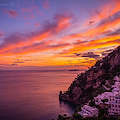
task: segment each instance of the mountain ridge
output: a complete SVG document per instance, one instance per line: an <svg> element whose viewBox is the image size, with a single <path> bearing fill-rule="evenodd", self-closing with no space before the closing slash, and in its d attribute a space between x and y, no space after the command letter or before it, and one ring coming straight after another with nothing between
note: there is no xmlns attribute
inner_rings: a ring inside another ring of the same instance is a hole
<svg viewBox="0 0 120 120"><path fill-rule="evenodd" d="M59 99L62 100L73 102L79 104L85 103L86 102L90 100L88 99L91 99L93 93L96 94L97 94L102 86L107 84L110 88L113 83L113 80L112 80L116 75L120 75L120 46L117 47L117 48L110 53L105 57L104 57L100 60L97 61L94 66L93 66L88 70L84 73L78 74L77 76L71 84L67 91L66 90L63 94L60 90Z"/></svg>

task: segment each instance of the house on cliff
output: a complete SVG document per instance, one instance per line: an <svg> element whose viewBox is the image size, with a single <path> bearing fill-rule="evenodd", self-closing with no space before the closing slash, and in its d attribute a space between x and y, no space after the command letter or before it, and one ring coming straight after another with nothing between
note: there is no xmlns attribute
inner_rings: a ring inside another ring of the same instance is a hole
<svg viewBox="0 0 120 120"><path fill-rule="evenodd" d="M103 104L105 108L105 106L109 106L107 107L108 109L109 115L120 115L120 80L118 76L115 76L114 79L116 81L114 85L112 86L113 88L112 92L105 92L101 94L96 97L94 97L95 101L95 104L101 106L102 106L103 109ZM103 102L106 98L108 101L107 102Z"/></svg>
<svg viewBox="0 0 120 120"><path fill-rule="evenodd" d="M80 114L83 118L96 116L97 118L98 114L98 109L95 107L91 107L87 105L84 105L81 109L83 110L77 113Z"/></svg>

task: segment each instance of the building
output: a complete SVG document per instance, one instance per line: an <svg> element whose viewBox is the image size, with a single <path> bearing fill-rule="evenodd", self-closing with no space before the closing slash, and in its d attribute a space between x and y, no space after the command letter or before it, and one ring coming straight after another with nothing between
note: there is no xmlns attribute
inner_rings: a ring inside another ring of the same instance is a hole
<svg viewBox="0 0 120 120"><path fill-rule="evenodd" d="M95 107L91 107L87 105L84 105L81 109L83 110L77 113L80 114L83 118L96 116L97 118L98 114L98 109Z"/></svg>
<svg viewBox="0 0 120 120"><path fill-rule="evenodd" d="M114 92L109 98L109 102L111 105L111 106L108 111L109 111L109 115L120 115L120 96L119 92Z"/></svg>
<svg viewBox="0 0 120 120"><path fill-rule="evenodd" d="M109 96L113 93L111 92L105 92L101 94L96 97L94 97L95 101L95 104L98 105L102 104L103 102L101 101L109 98Z"/></svg>
<svg viewBox="0 0 120 120"><path fill-rule="evenodd" d="M117 75L113 78L114 81L118 81L119 83L120 79Z"/></svg>
<svg viewBox="0 0 120 120"><path fill-rule="evenodd" d="M114 77L114 80L116 81L114 85L111 87L113 88L112 92L106 92L101 94L96 97L94 97L95 101L95 104L98 105L102 106L103 109L103 107L107 108L105 106L109 107L108 108L109 115L120 115L120 80L118 76ZM106 100L104 99L108 99L108 101L103 103L102 100ZM103 105L104 103L104 107Z"/></svg>

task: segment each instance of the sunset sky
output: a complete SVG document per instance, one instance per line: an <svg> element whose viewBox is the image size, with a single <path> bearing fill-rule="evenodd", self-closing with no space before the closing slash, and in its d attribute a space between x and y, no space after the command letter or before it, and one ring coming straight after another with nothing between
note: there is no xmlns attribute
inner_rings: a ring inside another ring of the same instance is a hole
<svg viewBox="0 0 120 120"><path fill-rule="evenodd" d="M93 65L94 65L95 61L105 56L120 44L120 0L0 0L0 70L19 69L33 69L43 68L44 65L48 68L57 67L72 67L76 68L85 69Z"/></svg>

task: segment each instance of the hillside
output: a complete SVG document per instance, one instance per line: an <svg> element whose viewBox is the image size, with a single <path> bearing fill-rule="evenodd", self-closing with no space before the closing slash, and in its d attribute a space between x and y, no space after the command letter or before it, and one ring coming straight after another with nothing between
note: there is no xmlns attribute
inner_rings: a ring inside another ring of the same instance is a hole
<svg viewBox="0 0 120 120"><path fill-rule="evenodd" d="M66 92L62 93L60 90L59 99L62 100L78 103L76 104L81 104L86 102L94 96L103 91L102 86L103 85L107 85L109 87L113 84L113 80L112 80L116 75L120 75L120 46L119 46L105 57L100 60L97 61L95 65L91 67L91 68L84 73L79 74L74 80Z"/></svg>

